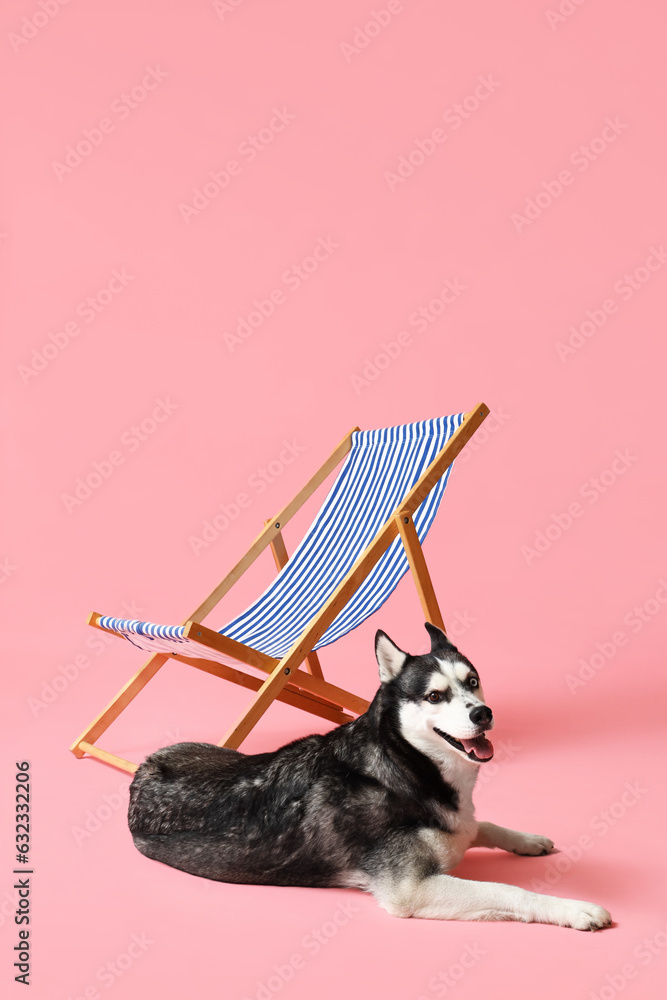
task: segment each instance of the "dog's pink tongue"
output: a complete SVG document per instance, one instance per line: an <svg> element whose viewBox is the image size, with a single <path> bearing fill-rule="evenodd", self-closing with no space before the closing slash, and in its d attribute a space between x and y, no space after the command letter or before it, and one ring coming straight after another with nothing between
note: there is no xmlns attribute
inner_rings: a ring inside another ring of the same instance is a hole
<svg viewBox="0 0 667 1000"><path fill-rule="evenodd" d="M494 751L491 743L484 734L474 739L461 739L461 742L466 752L474 751L475 755L480 759L488 759L493 756Z"/></svg>

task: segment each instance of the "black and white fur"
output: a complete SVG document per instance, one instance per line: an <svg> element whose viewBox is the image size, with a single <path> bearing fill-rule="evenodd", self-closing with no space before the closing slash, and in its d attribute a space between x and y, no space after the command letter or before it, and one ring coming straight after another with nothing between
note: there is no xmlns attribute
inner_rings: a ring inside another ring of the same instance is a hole
<svg viewBox="0 0 667 1000"><path fill-rule="evenodd" d="M325 734L301 738L275 751L253 755L202 743L183 743L156 751L138 768L130 790L129 823L135 845L144 855L196 875L227 882L324 887L357 887L372 893L381 906L396 916L472 920L514 920L543 922L591 931L610 925L610 913L596 904L542 895L510 885L463 880L447 874L471 847L495 847L522 855L544 855L554 850L552 841L544 837L510 830L475 819L472 792L479 769L494 751L483 733L493 725L476 669L436 627L426 624L433 645L430 654L413 656L402 651L381 631L375 638L381 685L366 714Z"/></svg>

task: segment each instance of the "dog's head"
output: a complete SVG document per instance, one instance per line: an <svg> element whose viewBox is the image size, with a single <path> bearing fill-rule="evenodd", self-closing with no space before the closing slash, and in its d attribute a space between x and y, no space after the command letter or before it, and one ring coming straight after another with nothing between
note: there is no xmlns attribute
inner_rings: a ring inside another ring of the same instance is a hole
<svg viewBox="0 0 667 1000"><path fill-rule="evenodd" d="M474 666L447 638L438 627L425 623L433 645L429 654L413 656L399 649L383 631L376 632L375 647L381 680L396 705L401 733L410 744L433 759L443 761L445 754L452 754L476 764L487 762L493 755L493 747L484 734L494 725L492 713L485 703L479 676Z"/></svg>

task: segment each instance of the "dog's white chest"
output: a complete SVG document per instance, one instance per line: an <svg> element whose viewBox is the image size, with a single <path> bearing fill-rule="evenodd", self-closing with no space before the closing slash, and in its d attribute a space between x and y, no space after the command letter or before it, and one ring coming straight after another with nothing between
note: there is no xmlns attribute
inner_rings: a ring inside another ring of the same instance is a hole
<svg viewBox="0 0 667 1000"><path fill-rule="evenodd" d="M448 853L451 855L451 868L461 861L465 852L469 848L476 838L478 825L475 816L472 800L470 800L469 807L464 809L460 808L452 824L455 828L451 837L452 847Z"/></svg>
<svg viewBox="0 0 667 1000"><path fill-rule="evenodd" d="M472 796L473 790L477 775L477 769L467 767L463 768L448 769L446 774L443 770L443 778L455 788L458 794L458 810L443 809L445 822L451 832L439 834L437 838L437 849L439 860L444 870L448 870L456 866L462 859L465 852L475 840L478 828Z"/></svg>

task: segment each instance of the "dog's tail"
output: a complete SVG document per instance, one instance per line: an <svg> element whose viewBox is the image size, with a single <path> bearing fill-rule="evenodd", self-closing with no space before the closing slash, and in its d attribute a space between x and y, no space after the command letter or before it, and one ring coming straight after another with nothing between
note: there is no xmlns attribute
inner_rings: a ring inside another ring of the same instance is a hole
<svg viewBox="0 0 667 1000"><path fill-rule="evenodd" d="M239 756L238 752L208 744L198 743L182 743L160 749L149 756L139 767L130 786L130 799L128 813L128 823L133 836L146 835L152 836L194 830L202 821L202 817L191 813L193 788L199 787L215 768L220 772L228 769L234 758Z"/></svg>

